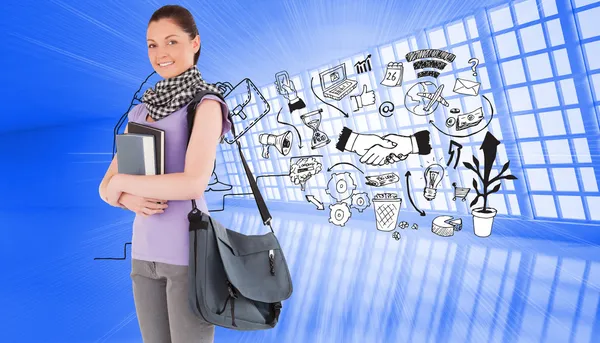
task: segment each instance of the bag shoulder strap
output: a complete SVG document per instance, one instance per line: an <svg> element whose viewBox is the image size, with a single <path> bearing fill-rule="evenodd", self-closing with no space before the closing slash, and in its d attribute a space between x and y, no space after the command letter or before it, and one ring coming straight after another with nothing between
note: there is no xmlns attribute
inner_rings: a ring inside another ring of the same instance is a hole
<svg viewBox="0 0 600 343"><path fill-rule="evenodd" d="M242 152L241 146L239 140L236 141L244 169L251 187L253 195L262 218L264 225L268 225L272 232L274 233L270 222L272 218L258 187L255 179ZM187 110L188 134L188 144L191 137L197 104L201 101L204 96L208 95L212 95L216 96L224 102L225 102L224 96L221 93L205 90L197 93L193 100L189 104ZM235 127L230 111L227 116L231 123L231 128L232 132L236 137ZM192 198L192 203L193 209L197 209L195 200Z"/></svg>

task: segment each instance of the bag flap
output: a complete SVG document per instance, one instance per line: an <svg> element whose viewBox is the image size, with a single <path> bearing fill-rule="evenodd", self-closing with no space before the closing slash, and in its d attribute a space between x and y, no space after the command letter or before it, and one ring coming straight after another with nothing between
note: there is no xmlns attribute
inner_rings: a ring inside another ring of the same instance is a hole
<svg viewBox="0 0 600 343"><path fill-rule="evenodd" d="M218 221L211 219L211 223L216 235L218 248L228 279L242 296L252 300L270 303L282 301L290 297L292 292L292 283L287 264L278 241L273 232L262 235L245 235L225 228ZM273 265L274 275L271 274L271 265L269 257L269 251L274 252Z"/></svg>

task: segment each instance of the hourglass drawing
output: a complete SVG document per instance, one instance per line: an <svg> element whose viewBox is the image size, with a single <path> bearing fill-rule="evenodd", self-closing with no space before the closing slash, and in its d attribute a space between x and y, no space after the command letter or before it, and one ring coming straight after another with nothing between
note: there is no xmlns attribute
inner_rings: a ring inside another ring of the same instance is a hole
<svg viewBox="0 0 600 343"><path fill-rule="evenodd" d="M330 143L330 139L325 132L319 130L322 115L321 114L323 110L319 109L300 116L304 124L313 130L313 135L311 141L311 148L316 149L326 145Z"/></svg>

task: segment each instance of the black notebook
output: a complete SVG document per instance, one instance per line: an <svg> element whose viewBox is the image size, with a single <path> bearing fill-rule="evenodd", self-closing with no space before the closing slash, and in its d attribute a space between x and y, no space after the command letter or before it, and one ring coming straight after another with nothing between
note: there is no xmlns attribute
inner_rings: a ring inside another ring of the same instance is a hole
<svg viewBox="0 0 600 343"><path fill-rule="evenodd" d="M122 174L139 175L156 175L156 166L154 136L145 134L126 133L122 134L118 134L116 138L117 148L117 154L118 172Z"/></svg>
<svg viewBox="0 0 600 343"><path fill-rule="evenodd" d="M127 125L127 131L130 133L141 134L145 134L154 136L155 148L155 159L157 168L156 170L156 174L165 174L165 134L164 130L159 129L145 125L133 122L129 122Z"/></svg>

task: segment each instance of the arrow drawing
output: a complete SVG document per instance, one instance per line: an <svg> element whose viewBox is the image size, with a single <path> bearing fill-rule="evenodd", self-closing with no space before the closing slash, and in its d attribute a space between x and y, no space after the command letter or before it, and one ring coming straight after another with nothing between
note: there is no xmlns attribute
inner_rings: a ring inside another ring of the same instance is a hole
<svg viewBox="0 0 600 343"><path fill-rule="evenodd" d="M464 138L472 136L482 131L488 127L492 121L494 114L494 109L492 105L490 100L484 95L482 95L482 99L483 97L488 103L489 104L491 113L490 114L490 118L487 122L485 126L475 132L469 133L471 134L461 135L456 135L447 133L442 130L437 126L433 120L430 120L429 123L441 133L447 136L451 137L460 138Z"/></svg>
<svg viewBox="0 0 600 343"><path fill-rule="evenodd" d="M347 162L340 162L338 163L337 163L328 168L327 171L330 172L335 166L344 164L352 166L362 173L363 175L364 173L364 172L356 166L351 163Z"/></svg>
<svg viewBox="0 0 600 343"><path fill-rule="evenodd" d="M316 98L325 104L334 108L340 112L345 116L343 117L349 117L349 115L345 112L341 110L341 109L322 100L316 93L313 86L313 81L314 77L311 77L311 89Z"/></svg>
<svg viewBox="0 0 600 343"><path fill-rule="evenodd" d="M301 142L302 140L302 138L298 130L294 125L284 122L283 122L279 120L279 116L283 108L281 108L278 113L276 118L277 122L282 124L292 126L295 130L299 137L299 149L302 149L303 146Z"/></svg>
<svg viewBox="0 0 600 343"><path fill-rule="evenodd" d="M454 169L456 169L458 164L460 160L461 150L463 147L462 145L458 143L451 139L449 148L448 153L450 157L447 163L447 166L451 166L450 165L455 154L456 152L456 160L454 164ZM453 147L456 147L456 150L453 149Z"/></svg>
<svg viewBox="0 0 600 343"><path fill-rule="evenodd" d="M315 196L311 195L306 195L306 200L311 203L317 206L317 210L324 210L324 206L323 203L318 200Z"/></svg>
<svg viewBox="0 0 600 343"><path fill-rule="evenodd" d="M411 204L416 211L420 213L421 216L425 216L426 215L425 211L418 209L413 200L411 195L409 178L411 175L410 171L407 171L405 175L406 177L406 187L408 196Z"/></svg>

